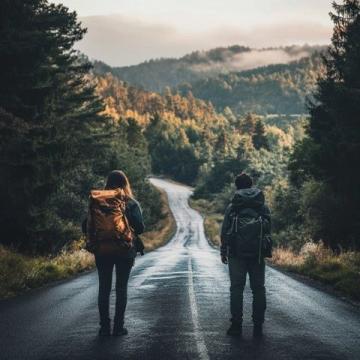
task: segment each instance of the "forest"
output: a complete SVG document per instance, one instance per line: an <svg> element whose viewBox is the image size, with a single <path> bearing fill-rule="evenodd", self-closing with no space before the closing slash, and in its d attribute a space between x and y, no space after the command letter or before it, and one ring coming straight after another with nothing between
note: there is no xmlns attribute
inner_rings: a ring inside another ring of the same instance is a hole
<svg viewBox="0 0 360 360"><path fill-rule="evenodd" d="M106 104L105 113L121 123L130 122L140 126L147 141L154 173L169 176L179 181L192 185L200 184L203 179L207 179L212 170L222 166L223 161L228 162L229 171L233 173L241 169L241 156L254 158L253 172L258 173L265 184L270 184L273 176L282 176L286 170L286 157L295 141L301 139L304 133L303 126L305 117L296 117L292 118L281 116L268 118L251 113L242 116L234 114L229 107L220 113L215 110L211 103L196 99L189 91L185 97L166 88L164 96L136 88L124 83L109 73L104 76L100 75L95 76L97 83L97 90ZM225 179L218 179L220 183Z"/></svg>
<svg viewBox="0 0 360 360"><path fill-rule="evenodd" d="M344 5L334 5L334 32L331 46L325 51L322 47L282 48L283 52L297 56L306 52L307 56L284 64L269 65L247 70L210 68L194 76L194 65L226 63L224 59L253 51L241 46L215 49L204 53L196 52L179 59L163 59L150 61L132 69L112 68L100 62L91 63L86 56L76 51L73 46L86 34L75 14L62 5L55 5L45 0L5 1L1 2L0 49L2 57L0 92L0 204L1 243L26 254L58 254L66 245L81 237L80 224L86 213L88 192L91 188L103 186L106 175L114 168L123 169L129 176L143 208L147 226L151 229L160 220L159 195L147 181L147 175L154 174L166 176L195 187L193 200L204 204L218 214L223 212L233 190L232 184L235 174L247 171L265 191L273 212L274 238L277 245L299 251L307 242L322 243L332 251L360 250L360 175L358 168L360 149L359 112L360 64L360 9L357 2L347 0ZM138 84L134 74L139 70L144 83Z"/></svg>

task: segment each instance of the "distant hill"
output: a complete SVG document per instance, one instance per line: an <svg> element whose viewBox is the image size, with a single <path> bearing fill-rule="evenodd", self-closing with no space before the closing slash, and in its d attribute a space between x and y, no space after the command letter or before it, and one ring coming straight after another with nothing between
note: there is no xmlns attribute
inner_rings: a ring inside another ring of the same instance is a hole
<svg viewBox="0 0 360 360"><path fill-rule="evenodd" d="M176 88L183 95L190 92L197 98L203 99L211 102L218 111L222 111L228 106L234 113L241 114L252 112L259 114L302 114L307 112L306 102L315 89L317 80L322 71L322 65L320 53L314 53L309 57L286 64L271 65L246 71L221 74L215 77L210 77L191 82L183 83Z"/></svg>
<svg viewBox="0 0 360 360"><path fill-rule="evenodd" d="M248 70L273 64L286 64L291 62L311 55L324 49L324 47L316 46L295 46L261 49L252 49L248 47L235 45L228 47L221 47L206 51L197 51L178 59L173 58L163 59L156 59L145 62L138 65L122 67L111 67L97 60L94 64L96 73L101 75L109 72L121 79L135 86L141 87L150 91L163 92L165 87L175 87L184 82L194 83L196 81L215 77L220 74L225 75L234 72L238 72Z"/></svg>

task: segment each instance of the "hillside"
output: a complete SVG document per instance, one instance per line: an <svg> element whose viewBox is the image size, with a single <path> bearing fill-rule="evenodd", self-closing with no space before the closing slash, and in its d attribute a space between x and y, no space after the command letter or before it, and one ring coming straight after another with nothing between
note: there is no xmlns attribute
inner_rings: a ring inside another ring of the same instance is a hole
<svg viewBox="0 0 360 360"><path fill-rule="evenodd" d="M165 174L185 183L194 183L198 176L202 165L210 161L213 155L210 143L216 141L222 129L229 127L229 123L225 116L216 112L210 103L196 99L190 94L184 97L168 91L163 96L157 93L146 91L132 86L109 74L103 75L96 75L95 79L97 83L97 92L102 98L105 104L105 114L111 117L120 128L124 126L129 128L131 133L136 133L130 136L130 142L135 142L135 138L145 142L144 151L150 153L152 169L156 174Z"/></svg>
<svg viewBox="0 0 360 360"><path fill-rule="evenodd" d="M235 45L228 47L221 47L206 51L196 51L178 59L173 58L163 59L153 59L137 65L122 67L111 67L99 61L95 61L95 71L100 74L104 74L108 72L133 85L152 91L162 92L165 87L174 87L184 82L192 82L223 74L248 70L273 64L284 64L310 56L315 52L323 50L323 47L309 46L295 46L261 49L253 49L242 46Z"/></svg>
<svg viewBox="0 0 360 360"><path fill-rule="evenodd" d="M315 53L310 57L305 58L286 64L271 65L251 70L226 74L221 74L215 77L202 79L192 82L183 83L177 87L181 94L185 94L190 91L197 97L206 100L211 101L218 111L222 111L225 107L230 107L233 112L239 114L243 114L249 112L254 112L258 114L302 114L307 112L306 105L307 100L315 89L317 80L322 71L321 58L320 53Z"/></svg>
<svg viewBox="0 0 360 360"><path fill-rule="evenodd" d="M109 73L105 75L96 75L97 92L102 98L106 106L105 113L111 117L121 127L125 126L130 132L129 143L144 143L144 152L149 152L152 168L155 173L170 176L175 179L190 184L195 184L202 178L206 178L215 164L227 159L226 166L235 167L248 167L248 162L252 164L250 169L255 173L262 173L262 182L268 185L275 176L283 176L285 160L287 156L287 150L283 153L283 149L291 148L295 140L302 136L302 120L288 117L262 119L256 115L236 116L228 108L223 112L217 112L210 103L196 98L190 93L185 96L167 90L164 95L140 89L120 80ZM228 176L229 172L227 168L223 175Z"/></svg>

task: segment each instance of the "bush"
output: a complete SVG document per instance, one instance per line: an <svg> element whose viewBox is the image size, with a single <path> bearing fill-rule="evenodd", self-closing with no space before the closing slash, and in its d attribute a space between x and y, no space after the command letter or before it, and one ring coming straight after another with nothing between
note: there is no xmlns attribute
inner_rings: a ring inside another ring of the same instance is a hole
<svg viewBox="0 0 360 360"><path fill-rule="evenodd" d="M311 242L311 236L303 226L290 225L285 228L277 232L273 232L273 235L272 235L275 246L280 247L288 248L292 250L297 253L299 252L306 243Z"/></svg>

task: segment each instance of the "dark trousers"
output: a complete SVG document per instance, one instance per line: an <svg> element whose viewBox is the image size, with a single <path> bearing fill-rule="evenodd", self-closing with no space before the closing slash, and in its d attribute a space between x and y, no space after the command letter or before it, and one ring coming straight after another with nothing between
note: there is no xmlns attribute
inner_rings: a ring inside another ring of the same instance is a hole
<svg viewBox="0 0 360 360"><path fill-rule="evenodd" d="M250 285L253 295L253 299L252 316L254 324L262 324L264 321L264 317L266 306L265 281L265 264L263 258L259 264L258 259L242 259L235 257L229 257L229 265L230 281L231 285L230 290L230 302L232 321L235 322L241 323L243 318L243 293L246 282L246 277L249 273Z"/></svg>
<svg viewBox="0 0 360 360"><path fill-rule="evenodd" d="M112 285L112 277L114 265L116 270L116 302L115 311L114 326L122 327L124 322L124 317L127 301L127 287L131 269L134 263L134 259L130 258L130 259L107 255L97 255L95 258L99 279L99 284L98 303L100 318L100 326L107 326L110 324L109 305L110 294Z"/></svg>

